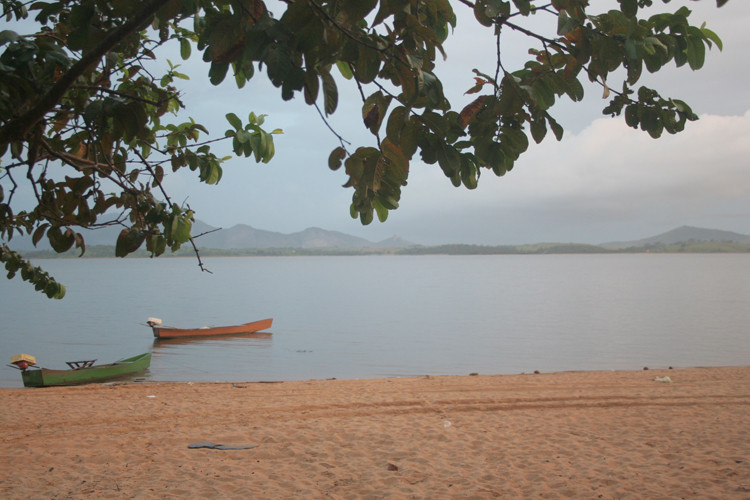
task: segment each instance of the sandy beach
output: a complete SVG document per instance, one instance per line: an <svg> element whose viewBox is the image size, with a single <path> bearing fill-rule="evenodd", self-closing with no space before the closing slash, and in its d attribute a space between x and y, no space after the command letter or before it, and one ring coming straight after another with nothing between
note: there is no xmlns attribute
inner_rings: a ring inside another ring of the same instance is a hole
<svg viewBox="0 0 750 500"><path fill-rule="evenodd" d="M555 373L492 376L478 375L365 380L340 380L249 383L129 383L41 389L2 389L0 497L6 499L51 498L546 498L649 498L750 499L750 367ZM241 449L215 449L205 443Z"/></svg>

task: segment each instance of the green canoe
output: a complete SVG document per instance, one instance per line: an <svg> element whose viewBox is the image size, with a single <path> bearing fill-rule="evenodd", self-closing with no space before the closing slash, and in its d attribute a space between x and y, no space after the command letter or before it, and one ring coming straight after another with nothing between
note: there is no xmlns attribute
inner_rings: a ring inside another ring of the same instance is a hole
<svg viewBox="0 0 750 500"><path fill-rule="evenodd" d="M72 369L61 370L42 368L30 368L22 371L22 378L25 387L38 387L75 385L100 382L132 375L145 370L149 367L151 359L151 353L145 353L129 358L120 360L110 364L93 365L93 361L68 362Z"/></svg>

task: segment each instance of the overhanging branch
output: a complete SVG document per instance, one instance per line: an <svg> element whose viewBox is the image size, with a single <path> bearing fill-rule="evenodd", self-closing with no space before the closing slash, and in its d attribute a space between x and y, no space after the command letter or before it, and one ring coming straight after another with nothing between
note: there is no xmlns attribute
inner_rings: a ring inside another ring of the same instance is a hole
<svg viewBox="0 0 750 500"><path fill-rule="evenodd" d="M64 95L79 77L83 75L90 66L97 63L103 56L130 35L138 30L164 5L171 0L150 0L144 4L133 16L122 25L108 34L99 44L90 51L86 53L62 75L52 88L28 111L19 117L9 121L0 130L0 145L4 145L14 141L23 139L35 124L39 122L54 106L58 104Z"/></svg>

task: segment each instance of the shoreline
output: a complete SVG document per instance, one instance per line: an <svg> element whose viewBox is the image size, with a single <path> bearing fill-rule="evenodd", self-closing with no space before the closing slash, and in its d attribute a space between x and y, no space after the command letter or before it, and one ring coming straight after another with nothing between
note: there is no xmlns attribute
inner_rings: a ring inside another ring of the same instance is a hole
<svg viewBox="0 0 750 500"><path fill-rule="evenodd" d="M642 369L582 370L576 369L546 372L537 370L531 372L503 373L495 374L474 372L463 374L418 374L390 375L379 377L366 377L356 378L339 377L296 379L222 380L154 380L140 376L136 376L132 378L116 379L104 382L93 382L89 384L66 386L54 386L37 388L24 386L19 374L18 385L0 385L0 395L5 391L25 391L62 389L87 386L111 387L115 386L138 385L144 386L151 385L202 385L245 384L249 385L258 384L287 384L317 382L353 381L370 381L374 382L390 380L429 379L474 377L506 377L523 376L610 373L648 372L670 374L668 373L687 370L735 369L745 367L741 365L729 365L727 366L707 366L654 368L646 367Z"/></svg>
<svg viewBox="0 0 750 500"><path fill-rule="evenodd" d="M486 373L474 372L457 374L453 373L427 373L397 374L378 376L317 378L250 380L245 379L229 380L153 380L148 376L138 375L128 378L103 382L94 382L88 385L99 386L125 385L132 384L231 384L235 383L248 384L258 384L339 381L348 380L352 381L379 380L388 380L453 377L472 377L476 376L491 377L502 377L523 376L544 374L548 375L578 373L604 373L619 372L623 373L643 371L662 372L684 370L719 369L744 368L746 365L708 365L686 366L675 365L677 366L659 366L653 367L645 366L641 369L633 368L617 368L605 370L597 368L591 369L581 369L575 368L569 369L545 371L539 370L502 373ZM24 386L18 369L14 369L13 385L3 385L0 379L0 391L7 390L31 390L39 388L28 388ZM43 387L42 389L69 387L76 386L59 386L57 387ZM4 381L9 381L12 379L7 377Z"/></svg>
<svg viewBox="0 0 750 500"><path fill-rule="evenodd" d="M619 371L584 371L507 375L452 375L395 378L241 382L128 382L43 389L0 388L3 470L0 474L0 495L4 498L347 498L623 498L699 497L704 498L750 498L750 366ZM206 442L248 449L188 448Z"/></svg>

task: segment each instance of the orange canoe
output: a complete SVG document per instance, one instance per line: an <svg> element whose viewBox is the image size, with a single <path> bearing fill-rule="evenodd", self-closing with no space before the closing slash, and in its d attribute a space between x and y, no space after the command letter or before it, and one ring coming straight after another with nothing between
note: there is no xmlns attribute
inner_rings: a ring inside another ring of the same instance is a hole
<svg viewBox="0 0 750 500"><path fill-rule="evenodd" d="M163 339L204 336L227 335L252 333L267 329L271 327L273 319L271 318L247 323L239 325L216 327L206 327L185 329L166 326L161 326L161 321L155 318L149 318L148 325L151 326L154 336Z"/></svg>

